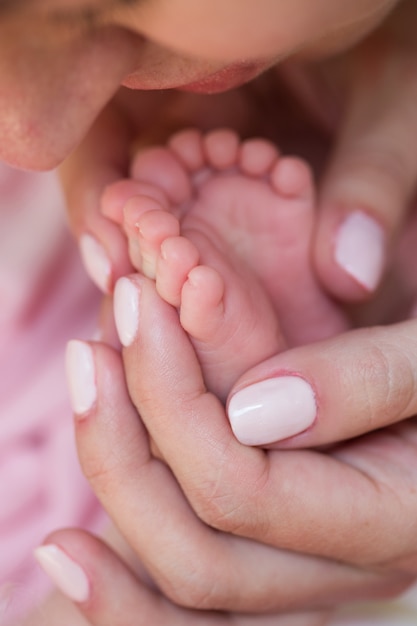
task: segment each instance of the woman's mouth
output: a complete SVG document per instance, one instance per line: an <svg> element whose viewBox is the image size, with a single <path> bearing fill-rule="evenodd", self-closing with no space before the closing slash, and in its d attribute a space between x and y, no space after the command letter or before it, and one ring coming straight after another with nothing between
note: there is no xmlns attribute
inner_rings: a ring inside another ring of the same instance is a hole
<svg viewBox="0 0 417 626"><path fill-rule="evenodd" d="M205 94L214 94L223 92L240 86L252 80L268 67L268 64L264 62L243 62L230 65L214 73L195 81L178 87L182 91Z"/></svg>
<svg viewBox="0 0 417 626"><path fill-rule="evenodd" d="M137 90L152 90L175 89L188 92L204 94L214 94L224 92L242 85L253 79L269 67L270 63L265 61L249 62L244 61L229 65L213 72L200 74L193 68L192 72L180 69L178 79L169 74L165 69L163 77L156 66L150 69L144 65L124 79L122 84L129 88ZM185 78L183 74L188 74L190 79Z"/></svg>

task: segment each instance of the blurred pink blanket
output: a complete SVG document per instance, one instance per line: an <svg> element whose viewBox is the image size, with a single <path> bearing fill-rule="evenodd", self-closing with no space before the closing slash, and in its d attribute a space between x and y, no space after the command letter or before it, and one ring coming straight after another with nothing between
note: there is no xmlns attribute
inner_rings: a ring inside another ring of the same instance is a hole
<svg viewBox="0 0 417 626"><path fill-rule="evenodd" d="M94 528L102 514L79 469L73 438L72 420L64 374L64 353L66 341L72 338L89 338L95 332L99 295L86 277L79 261L77 251L66 229L62 208L63 204L55 174L32 174L16 172L0 164L0 622L1 626L41 601L48 588L48 581L33 560L32 551L50 530L73 525Z"/></svg>

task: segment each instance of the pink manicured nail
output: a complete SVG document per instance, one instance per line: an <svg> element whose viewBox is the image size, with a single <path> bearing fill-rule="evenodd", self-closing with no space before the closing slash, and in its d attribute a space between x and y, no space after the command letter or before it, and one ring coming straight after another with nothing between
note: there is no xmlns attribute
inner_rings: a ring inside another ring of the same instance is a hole
<svg viewBox="0 0 417 626"><path fill-rule="evenodd" d="M245 445L265 445L280 441L303 432L314 423L317 413L316 399L312 388L305 380L297 376L283 376L262 381L243 389L232 396L228 406L228 413L232 429L237 439Z"/></svg>
<svg viewBox="0 0 417 626"><path fill-rule="evenodd" d="M111 279L111 271L112 269L110 260L103 246L92 236L88 234L85 234L81 236L79 243L81 254L85 268L89 276L102 292L108 293Z"/></svg>
<svg viewBox="0 0 417 626"><path fill-rule="evenodd" d="M337 234L335 253L335 260L342 269L364 287L370 291L374 291L378 284L383 271L385 256L385 234L381 226L373 219L363 212L355 211L348 216L341 226Z"/></svg>
<svg viewBox="0 0 417 626"><path fill-rule="evenodd" d="M130 346L137 334L139 323L139 289L129 278L120 278L116 284L114 294L114 314L117 331L122 345L126 347Z"/></svg>
<svg viewBox="0 0 417 626"><path fill-rule="evenodd" d="M87 343L76 340L72 340L67 344L66 359L66 369L72 407L75 414L82 415L91 409L95 402L97 397L97 392L95 376L95 367L93 355L91 348Z"/></svg>
<svg viewBox="0 0 417 626"><path fill-rule="evenodd" d="M54 583L67 597L76 602L83 602L87 601L90 595L90 585L86 574L82 568L57 546L51 544L42 546L38 548L34 551L34 555L39 564Z"/></svg>

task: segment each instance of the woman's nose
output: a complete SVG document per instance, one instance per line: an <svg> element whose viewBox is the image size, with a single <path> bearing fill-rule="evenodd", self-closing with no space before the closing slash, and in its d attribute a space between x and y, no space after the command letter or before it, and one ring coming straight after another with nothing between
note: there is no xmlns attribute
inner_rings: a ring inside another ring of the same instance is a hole
<svg viewBox="0 0 417 626"><path fill-rule="evenodd" d="M8 63L4 58L0 66L0 82L2 86L0 93L0 159L20 168L39 170L51 169L59 164L80 142L99 113L117 90L123 78L131 72L141 44L141 38L121 28L109 27L93 33L83 41L64 42L60 48L56 43L51 51L48 47L32 50L17 43L15 51L8 47L7 53Z"/></svg>

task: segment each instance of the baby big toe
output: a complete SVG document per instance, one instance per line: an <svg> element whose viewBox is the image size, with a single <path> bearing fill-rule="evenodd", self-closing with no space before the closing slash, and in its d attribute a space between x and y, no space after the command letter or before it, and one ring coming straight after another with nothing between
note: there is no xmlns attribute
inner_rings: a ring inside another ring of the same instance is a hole
<svg viewBox="0 0 417 626"><path fill-rule="evenodd" d="M220 339L218 334L221 329L224 318L224 283L222 278L216 270L210 267L200 265L190 271L182 289L181 298L180 319L183 327L194 339L212 344L214 350Z"/></svg>
<svg viewBox="0 0 417 626"><path fill-rule="evenodd" d="M180 204L186 202L191 196L191 184L189 175L184 166L174 153L167 148L159 147L155 147L140 152L136 155L131 168L131 174L133 178L139 181L152 184L161 188L172 203Z"/></svg>
<svg viewBox="0 0 417 626"><path fill-rule="evenodd" d="M184 237L180 236L174 236L164 240L160 248L160 253L158 257L156 271L156 287L159 294L165 301L174 306L179 307L181 303L181 294L183 286L187 279L190 272L199 263L199 253L194 244Z"/></svg>
<svg viewBox="0 0 417 626"><path fill-rule="evenodd" d="M140 216L137 222L138 242L141 254L141 270L143 274L150 278L155 279L156 275L157 261L159 256L162 243L169 237L178 236L180 228L178 220L170 213L162 210L150 210Z"/></svg>

